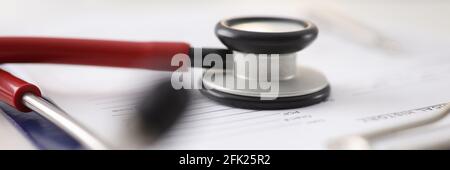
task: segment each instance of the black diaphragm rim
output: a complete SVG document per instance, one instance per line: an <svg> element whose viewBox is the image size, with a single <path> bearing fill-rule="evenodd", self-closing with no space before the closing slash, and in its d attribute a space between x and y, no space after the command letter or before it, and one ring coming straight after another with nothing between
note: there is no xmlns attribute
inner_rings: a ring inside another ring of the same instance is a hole
<svg viewBox="0 0 450 170"><path fill-rule="evenodd" d="M272 17L242 17L238 18L226 19L219 22L215 28L215 34L223 44L232 50L249 53L266 54L280 54L291 53L299 51L306 47L315 40L318 34L318 29L313 23L305 20L300 20L288 18ZM255 32L242 30L233 28L233 25L249 22L254 22L256 21L266 21L287 22L296 23L302 25L304 28L297 31L283 32Z"/></svg>
<svg viewBox="0 0 450 170"><path fill-rule="evenodd" d="M290 109L304 107L313 105L322 102L326 100L330 94L330 86L328 85L319 91L304 95L288 97L279 97L274 100L262 100L258 97L244 96L227 93L213 89L209 89L205 88L199 90L203 95L212 100L228 106L246 109L261 110L267 110Z"/></svg>

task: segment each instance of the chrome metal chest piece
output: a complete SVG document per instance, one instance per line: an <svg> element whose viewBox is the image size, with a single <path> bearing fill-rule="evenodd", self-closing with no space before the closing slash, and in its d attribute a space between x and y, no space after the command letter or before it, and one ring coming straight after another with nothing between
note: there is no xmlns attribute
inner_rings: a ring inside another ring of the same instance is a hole
<svg viewBox="0 0 450 170"><path fill-rule="evenodd" d="M216 26L215 33L223 44L233 51L233 67L224 69L215 69L216 75L223 75L226 81L232 80L232 82L213 81L209 79L203 78L202 82L204 87L201 91L204 95L213 100L235 107L250 109L285 109L302 107L320 103L328 98L330 91L330 86L325 76L316 70L299 65L297 61L297 52L308 46L311 42L315 40L318 34L318 28L312 23L307 21L284 18L262 17L249 17L247 18L235 18L220 21ZM266 82L270 82L271 88L264 88ZM245 86L238 86L239 82L244 82ZM263 79L268 81L259 81Z"/></svg>

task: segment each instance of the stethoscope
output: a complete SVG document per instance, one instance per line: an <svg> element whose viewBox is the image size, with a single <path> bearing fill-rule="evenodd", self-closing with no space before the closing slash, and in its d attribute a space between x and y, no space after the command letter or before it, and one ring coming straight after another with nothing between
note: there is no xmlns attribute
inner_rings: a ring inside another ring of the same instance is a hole
<svg viewBox="0 0 450 170"><path fill-rule="evenodd" d="M279 91L276 92L278 97L273 100L261 100L260 95L263 91L255 90L232 88L208 79L201 79L204 87L200 90L203 95L213 100L223 104L246 109L287 109L307 106L319 103L326 100L330 93L330 86L325 76L321 73L311 68L297 65L297 52L308 46L318 36L318 29L314 24L308 21L287 18L265 17L243 17L222 20L216 25L215 33L220 40L228 49L201 48L203 52L202 57L208 54L218 54L223 57L227 54L279 54L279 62L281 70L279 74ZM43 63L89 65L102 66L136 68L172 71L178 68L171 65L171 58L177 54L184 54L194 59L194 51L200 48L193 48L189 44L181 42L138 42L103 40L56 38L22 37L0 37L0 62L5 63ZM68 116L64 111L42 98L41 92L37 86L20 79L5 71L0 70L0 99L20 111L26 112L33 110L57 125L75 138L87 149L106 149L111 148L75 120ZM246 75L240 75L226 68L218 71L225 76L248 81L253 80ZM184 96L170 92L168 102L177 97ZM244 62L245 58L239 57L233 57L235 63ZM182 110L171 110L176 113ZM160 96L167 96L163 92Z"/></svg>
<svg viewBox="0 0 450 170"><path fill-rule="evenodd" d="M285 109L306 106L318 103L325 100L330 93L328 82L322 74L310 68L298 67L296 63L296 52L301 50L310 44L317 37L318 29L313 23L306 21L286 18L264 17L244 17L222 20L216 26L215 33L228 49L221 49L201 48L203 57L210 53L218 54L223 57L227 54L235 53L280 54L280 65L287 69L280 71L280 83L278 99L261 101L259 95L260 91L254 90L228 88L213 81L202 79L204 87L200 92L209 98L224 104L246 109ZM5 63L43 63L66 64L137 68L156 70L167 70L172 71L178 68L171 64L172 57L177 54L185 54L194 59L194 51L199 48L192 48L189 44L181 42L138 42L59 38L17 37L0 37L0 62ZM35 111L62 128L89 149L105 149L109 147L80 124L70 117L62 110L42 98L39 87L20 79L5 71L1 70L0 99L20 111ZM231 77L236 75L227 69L223 69L223 75ZM241 62L242 58L234 58L235 62ZM245 76L239 76L240 79L250 79Z"/></svg>

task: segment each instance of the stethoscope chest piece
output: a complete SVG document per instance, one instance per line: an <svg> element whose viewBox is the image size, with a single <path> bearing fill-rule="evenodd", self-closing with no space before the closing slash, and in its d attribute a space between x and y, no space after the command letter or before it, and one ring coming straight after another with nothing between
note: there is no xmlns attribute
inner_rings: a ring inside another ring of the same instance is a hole
<svg viewBox="0 0 450 170"><path fill-rule="evenodd" d="M220 21L217 25L215 32L218 37L229 49L233 50L233 66L225 69L216 69L208 70L210 75L212 71L216 75L223 75L222 81L215 81L217 80L203 77L202 81L204 88L200 90L202 94L213 100L230 106L248 109L287 109L308 106L319 103L327 99L330 92L329 84L325 76L321 73L313 69L303 66L297 65L297 52L308 46L317 36L318 32L317 27L313 24L306 21L283 18L253 17L247 18L237 18ZM268 76L264 81L259 81L263 73ZM267 88L267 82L271 82L271 87ZM238 86L239 82L245 82L244 85ZM256 75L250 72L256 70Z"/></svg>

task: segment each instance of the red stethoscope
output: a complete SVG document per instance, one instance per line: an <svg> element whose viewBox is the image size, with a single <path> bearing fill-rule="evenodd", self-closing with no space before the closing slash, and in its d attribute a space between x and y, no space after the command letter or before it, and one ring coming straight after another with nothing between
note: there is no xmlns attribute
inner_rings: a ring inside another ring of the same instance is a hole
<svg viewBox="0 0 450 170"><path fill-rule="evenodd" d="M282 72L294 75L294 79L284 80L287 87L281 83L280 91L283 95L275 100L261 102L254 92L238 89L210 88L201 92L209 98L233 106L254 109L281 109L307 106L318 103L326 99L329 94L329 86L325 78L318 72L307 70L311 76L295 77L297 71L303 69L296 69L295 54L307 46L316 38L318 31L314 24L306 21L286 18L264 17L245 17L222 20L216 26L215 33L221 41L229 49L210 49L202 48L203 52L202 57L211 53L218 54L222 57L234 51L242 53L269 54L283 54L285 64L290 64L293 69ZM195 50L189 44L181 42L138 42L103 40L33 37L0 37L0 63L42 63L88 65L115 67L137 68L157 70L174 70L179 68L171 65L172 57L177 54L185 54L192 58ZM43 99L38 87L19 78L3 70L0 70L0 100L14 107L18 110L25 112L33 110L56 124L79 141L88 149L105 149L109 148L103 142L57 107ZM209 86L217 86L216 84L209 82L203 82ZM302 83L301 86L292 85L292 83ZM309 84L305 81L316 81Z"/></svg>

